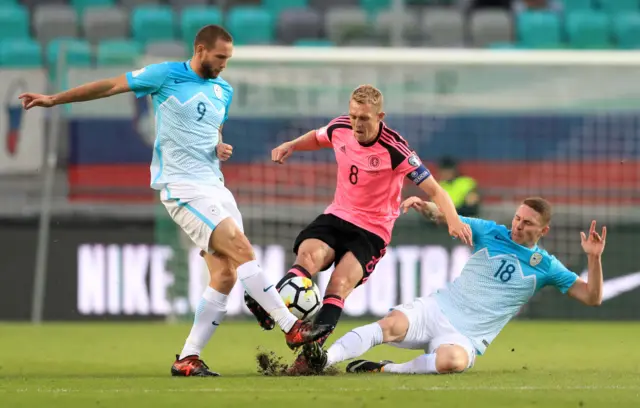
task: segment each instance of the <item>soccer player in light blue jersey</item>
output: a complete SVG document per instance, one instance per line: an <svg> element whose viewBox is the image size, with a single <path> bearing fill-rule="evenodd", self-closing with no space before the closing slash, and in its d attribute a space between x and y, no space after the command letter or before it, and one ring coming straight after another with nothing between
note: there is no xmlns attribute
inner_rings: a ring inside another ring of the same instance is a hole
<svg viewBox="0 0 640 408"><path fill-rule="evenodd" d="M202 28L195 37L193 57L187 61L153 64L117 77L85 84L55 95L46 95L27 93L20 95L24 108L43 107L98 99L133 91L137 97L152 96L156 122L156 137L151 165L151 187L159 192L162 201L170 215L200 249L210 273L210 281L196 310L193 326L181 354L177 356L171 370L173 376L217 376L200 358L200 353L224 318L228 296L239 276L246 291L268 313L284 332L289 347L294 348L323 336L334 328L329 325L316 325L298 320L287 308L273 284L268 281L256 259L251 245L244 233L241 215L231 192L225 187L219 162L229 159L232 154L232 146L222 142L222 127L227 118L233 95L233 89L220 75L233 53L233 41L231 35L220 26L210 25Z"/></svg>
<svg viewBox="0 0 640 408"><path fill-rule="evenodd" d="M586 305L596 306L601 303L603 278L601 260L606 238L606 226L602 230L602 236L596 232L596 221L592 221L588 236L581 232L581 243L588 260L588 283L567 269L557 258L538 246L538 241L550 231L551 205L543 198L527 198L518 207L509 229L492 221L472 218L460 217L472 230L474 251L458 278L436 293L396 307L385 317L378 322L354 329L335 342L326 352L314 344L304 345L310 368L320 370L340 362L358 357L373 347L384 343L403 348L423 350L424 354L411 361L402 364L356 360L347 365L347 372L372 372L422 374L439 374L465 371L473 366L476 355L482 355L503 328L537 291L546 286L553 286ZM413 208L429 219L442 223L446 221L436 206L417 197L412 197L402 202L403 213Z"/></svg>

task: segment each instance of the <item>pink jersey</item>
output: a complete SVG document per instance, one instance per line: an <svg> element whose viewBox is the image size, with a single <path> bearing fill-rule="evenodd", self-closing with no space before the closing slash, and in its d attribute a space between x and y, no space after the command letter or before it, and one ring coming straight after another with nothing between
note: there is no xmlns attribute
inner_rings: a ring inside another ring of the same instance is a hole
<svg viewBox="0 0 640 408"><path fill-rule="evenodd" d="M323 147L333 147L338 165L336 190L333 203L325 210L325 214L332 214L381 237L388 245L394 224L400 213L401 195L404 178L408 177L419 184L430 176L430 172L425 168L416 154L410 148L407 143L398 133L381 123L379 132L375 140L365 145L358 142L355 137L348 116L341 116L332 120L328 125L317 130L316 138Z"/></svg>

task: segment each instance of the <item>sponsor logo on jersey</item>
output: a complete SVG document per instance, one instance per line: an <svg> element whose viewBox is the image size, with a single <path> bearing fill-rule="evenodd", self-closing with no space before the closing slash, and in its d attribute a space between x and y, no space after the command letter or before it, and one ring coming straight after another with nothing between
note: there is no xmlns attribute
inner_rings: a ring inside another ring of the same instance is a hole
<svg viewBox="0 0 640 408"><path fill-rule="evenodd" d="M339 149L341 152L346 154L346 149L345 145L341 145Z"/></svg>

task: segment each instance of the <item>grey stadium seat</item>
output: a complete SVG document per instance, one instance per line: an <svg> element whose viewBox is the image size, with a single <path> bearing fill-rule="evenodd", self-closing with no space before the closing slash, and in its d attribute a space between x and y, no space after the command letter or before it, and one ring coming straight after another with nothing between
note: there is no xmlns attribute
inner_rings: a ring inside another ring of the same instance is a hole
<svg viewBox="0 0 640 408"><path fill-rule="evenodd" d="M347 42L357 37L367 36L365 34L373 29L369 26L366 13L361 8L346 8L340 7L331 9L326 12L324 24L327 37L336 44Z"/></svg>
<svg viewBox="0 0 640 408"><path fill-rule="evenodd" d="M180 60L186 58L187 54L186 48L184 43L179 41L162 41L158 42L153 42L148 44L146 48L146 53L152 55L169 59L173 59Z"/></svg>
<svg viewBox="0 0 640 408"><path fill-rule="evenodd" d="M510 16L507 11L494 9L494 10L489 9L487 10L477 10L472 13L470 23L470 34L473 45L479 47L485 47L496 42L508 42L512 40L512 22Z"/></svg>
<svg viewBox="0 0 640 408"><path fill-rule="evenodd" d="M36 6L43 5L68 5L69 1L67 0L23 0L18 3L22 3L25 6L31 9L35 8Z"/></svg>
<svg viewBox="0 0 640 408"><path fill-rule="evenodd" d="M96 43L104 39L119 39L127 38L129 34L129 18L126 10L117 8L89 9L83 14L83 28L86 39L92 43Z"/></svg>
<svg viewBox="0 0 640 408"><path fill-rule="evenodd" d="M360 6L360 0L309 0L309 7L319 10L324 11L333 8L351 8L351 7L355 8Z"/></svg>
<svg viewBox="0 0 640 408"><path fill-rule="evenodd" d="M321 37L322 31L322 16L316 10L310 9L290 9L282 12L279 17L277 24L277 37L279 41L284 44L292 44L299 39L316 39Z"/></svg>
<svg viewBox="0 0 640 408"><path fill-rule="evenodd" d="M33 16L33 24L37 38L45 44L57 37L77 37L79 34L77 14L73 8L69 6L59 5L41 5L36 7Z"/></svg>
<svg viewBox="0 0 640 408"><path fill-rule="evenodd" d="M160 0L119 0L120 5L126 8L131 9L138 6L160 4Z"/></svg>
<svg viewBox="0 0 640 408"><path fill-rule="evenodd" d="M178 11L186 7L199 6L206 6L211 4L208 0L168 0L168 3L173 9Z"/></svg>
<svg viewBox="0 0 640 408"><path fill-rule="evenodd" d="M388 39L390 38L393 26L403 27L403 39L408 40L420 37L420 15L414 11L409 10L405 12L401 12L397 17L392 10L386 10L378 13L376 17L376 31L381 35Z"/></svg>
<svg viewBox="0 0 640 408"><path fill-rule="evenodd" d="M459 47L464 46L464 20L461 12L454 8L445 8L435 7L426 9L423 15L422 22L422 30L426 40L424 44L434 47Z"/></svg>

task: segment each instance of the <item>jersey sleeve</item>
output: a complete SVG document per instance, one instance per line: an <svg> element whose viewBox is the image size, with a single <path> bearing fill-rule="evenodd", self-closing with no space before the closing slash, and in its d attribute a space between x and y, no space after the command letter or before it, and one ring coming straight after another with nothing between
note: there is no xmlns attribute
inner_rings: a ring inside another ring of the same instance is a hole
<svg viewBox="0 0 640 408"><path fill-rule="evenodd" d="M169 72L169 65L165 63L158 64L152 64L138 70L126 73L126 78L130 88L138 98L157 92L163 84Z"/></svg>
<svg viewBox="0 0 640 408"><path fill-rule="evenodd" d="M221 125L225 123L227 121L233 97L233 89L231 89L229 93L228 99L227 102L225 106L225 114L222 122Z"/></svg>
<svg viewBox="0 0 640 408"><path fill-rule="evenodd" d="M323 147L331 147L333 140L333 131L338 128L350 128L351 124L348 116L342 116L335 118L331 121L327 125L316 130L316 138L319 144Z"/></svg>
<svg viewBox="0 0 640 408"><path fill-rule="evenodd" d="M406 157L398 167L397 170L403 174L406 174L407 177L417 185L418 185L431 176L431 173L425 165L421 161L415 152L411 152L411 154Z"/></svg>
<svg viewBox="0 0 640 408"><path fill-rule="evenodd" d="M484 219L459 216L460 220L470 226L472 233L473 242L477 243L481 241L481 237L486 234L490 231L497 225L494 221L484 220Z"/></svg>
<svg viewBox="0 0 640 408"><path fill-rule="evenodd" d="M551 264L549 274L550 274L549 279L550 279L549 283L557 288L561 293L565 294L569 289L576 281L578 279L578 275L567 268L558 260L554 258Z"/></svg>

